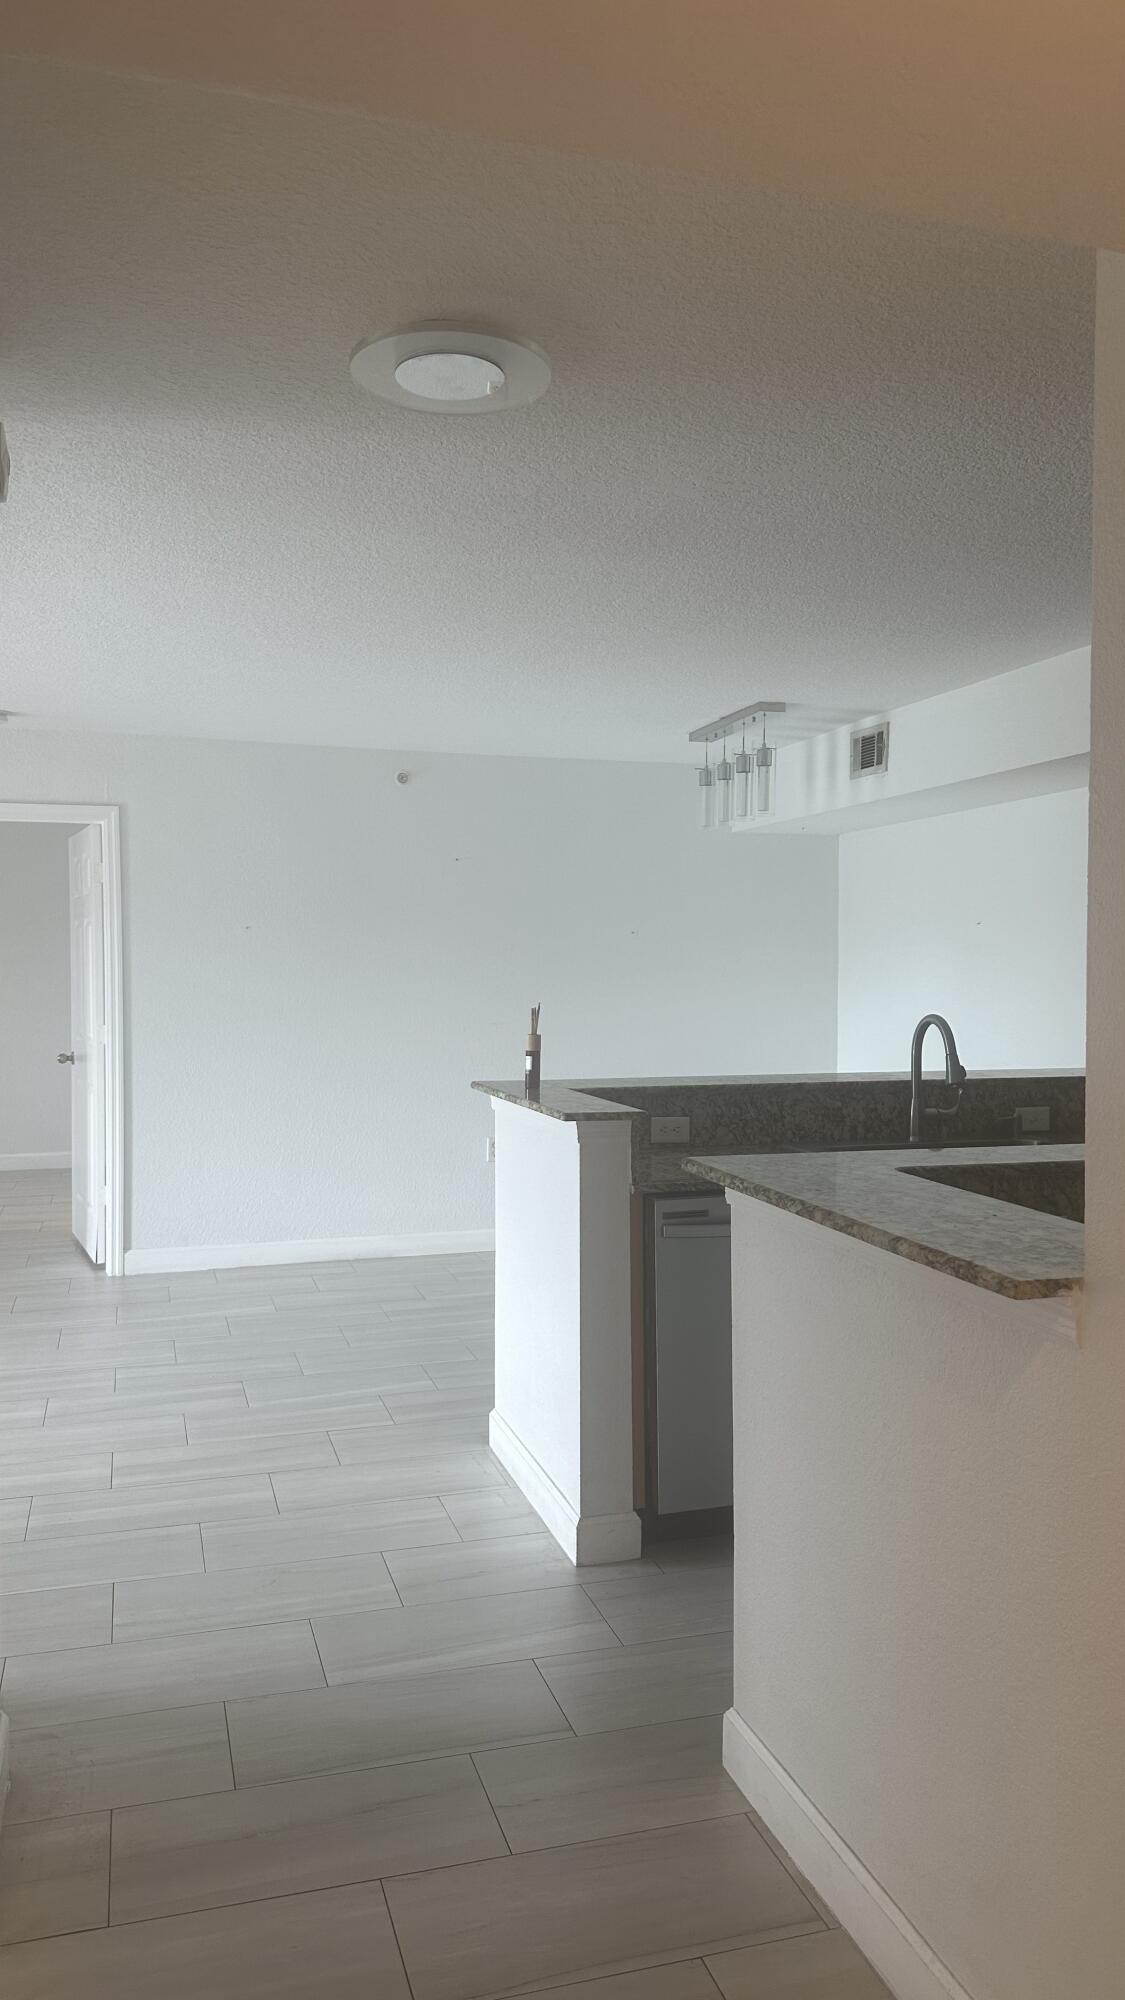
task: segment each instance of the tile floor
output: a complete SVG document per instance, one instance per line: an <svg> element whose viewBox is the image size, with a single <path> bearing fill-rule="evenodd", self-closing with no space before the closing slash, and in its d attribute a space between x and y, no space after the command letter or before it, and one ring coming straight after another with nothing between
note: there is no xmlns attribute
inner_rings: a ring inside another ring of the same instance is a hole
<svg viewBox="0 0 1125 2000"><path fill-rule="evenodd" d="M12 1725L12 1787L0 1847L0 1986L8 2000L148 2000L156 1991L175 2000L471 2000L543 1990L597 2000L882 2000L887 1991L754 1819L720 1764L720 1717L730 1698L730 1563L723 1547L658 1545L641 1563L576 1575L486 1448L492 1349L489 1260L472 1256L105 1280L70 1243L67 1177L42 1172L0 1175L0 1698Z"/></svg>

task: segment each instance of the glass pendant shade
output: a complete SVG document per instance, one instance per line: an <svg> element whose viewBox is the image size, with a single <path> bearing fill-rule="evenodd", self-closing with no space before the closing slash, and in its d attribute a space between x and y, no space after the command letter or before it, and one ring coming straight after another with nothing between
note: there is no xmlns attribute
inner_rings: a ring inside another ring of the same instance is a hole
<svg viewBox="0 0 1125 2000"><path fill-rule="evenodd" d="M743 823L752 816L754 799L753 788L753 756L743 748L734 759L732 819L735 824Z"/></svg>
<svg viewBox="0 0 1125 2000"><path fill-rule="evenodd" d="M757 817L768 817L774 814L776 803L776 771L774 750L764 743L755 752L754 793L754 809Z"/></svg>
<svg viewBox="0 0 1125 2000"><path fill-rule="evenodd" d="M714 782L714 774L709 766L705 765L698 770L699 800L699 824L702 829L708 830L715 826L715 811L716 789Z"/></svg>
<svg viewBox="0 0 1125 2000"><path fill-rule="evenodd" d="M729 825L731 820L734 767L725 754L715 767L716 824L722 826Z"/></svg>

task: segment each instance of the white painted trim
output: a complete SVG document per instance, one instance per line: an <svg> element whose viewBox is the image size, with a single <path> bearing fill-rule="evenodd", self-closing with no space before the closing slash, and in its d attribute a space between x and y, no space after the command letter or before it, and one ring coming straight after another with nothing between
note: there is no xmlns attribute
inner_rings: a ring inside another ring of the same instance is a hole
<svg viewBox="0 0 1125 2000"><path fill-rule="evenodd" d="M59 1152L19 1153L0 1155L0 1173L11 1171L27 1171L68 1168L71 1166L71 1154L68 1150Z"/></svg>
<svg viewBox="0 0 1125 2000"><path fill-rule="evenodd" d="M200 1246L195 1245L129 1249L125 1255L125 1273L131 1275L238 1268L291 1263L342 1261L491 1252L495 1243L492 1229L326 1239L315 1239Z"/></svg>
<svg viewBox="0 0 1125 2000"><path fill-rule="evenodd" d="M106 1052L106 1160L105 1164L106 1238L105 1274L119 1277L125 1272L125 1122L123 924L120 811L115 805L77 803L1 802L0 822L83 825L98 824L102 831L102 859L104 875L103 918L103 948L107 1029Z"/></svg>
<svg viewBox="0 0 1125 2000"><path fill-rule="evenodd" d="M580 1517L553 1480L495 1408L489 1418L489 1446L574 1565L583 1567L631 1560L641 1555L641 1523L637 1513Z"/></svg>
<svg viewBox="0 0 1125 2000"><path fill-rule="evenodd" d="M930 1948L918 1930L733 1707L724 1717L723 1762L727 1771L800 1870L844 1926L898 2000L974 2000L972 1996Z"/></svg>

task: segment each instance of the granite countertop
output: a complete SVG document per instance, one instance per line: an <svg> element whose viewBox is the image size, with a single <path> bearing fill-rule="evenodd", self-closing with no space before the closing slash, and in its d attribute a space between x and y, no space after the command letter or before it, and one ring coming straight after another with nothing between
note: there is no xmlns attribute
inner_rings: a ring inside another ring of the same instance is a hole
<svg viewBox="0 0 1125 2000"><path fill-rule="evenodd" d="M682 1152L673 1150L667 1153L651 1152L640 1163L633 1161L632 1190L637 1193L661 1195L699 1195L701 1177L693 1171Z"/></svg>
<svg viewBox="0 0 1125 2000"><path fill-rule="evenodd" d="M693 1174L1000 1295L1019 1300L1051 1297L1079 1290L1084 1276L1084 1225L1070 1216L1024 1206L1012 1196L1037 1192L1035 1185L1052 1165L1067 1184L1084 1158L1082 1145L1017 1146L726 1155L688 1158L683 1164ZM945 1177L963 1168L979 1180L983 1169L1001 1168L994 1181L1010 1188L1010 1198L1002 1199L953 1185Z"/></svg>
<svg viewBox="0 0 1125 2000"><path fill-rule="evenodd" d="M521 1106L530 1111L568 1122L586 1118L627 1119L640 1115L638 1107L632 1107L613 1100L590 1094L568 1082L543 1081L537 1095L529 1098L522 1079L515 1081L474 1081L471 1087L492 1097Z"/></svg>

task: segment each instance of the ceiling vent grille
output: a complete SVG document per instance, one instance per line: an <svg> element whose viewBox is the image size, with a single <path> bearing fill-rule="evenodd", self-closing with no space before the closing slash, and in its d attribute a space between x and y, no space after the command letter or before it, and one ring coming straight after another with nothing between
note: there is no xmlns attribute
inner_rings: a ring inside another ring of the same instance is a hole
<svg viewBox="0 0 1125 2000"><path fill-rule="evenodd" d="M865 777L885 773L888 767L889 751L889 723L883 722L865 729L853 732L851 736L851 750L850 773L852 778Z"/></svg>

